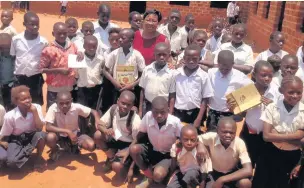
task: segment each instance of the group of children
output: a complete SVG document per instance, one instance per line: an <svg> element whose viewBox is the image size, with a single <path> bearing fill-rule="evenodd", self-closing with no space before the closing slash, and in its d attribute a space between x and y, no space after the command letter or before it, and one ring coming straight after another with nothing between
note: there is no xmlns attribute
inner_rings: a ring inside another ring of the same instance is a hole
<svg viewBox="0 0 304 188"><path fill-rule="evenodd" d="M110 21L111 11L109 5L101 4L98 9L99 20L95 22L84 21L78 31L78 21L74 18L69 18L64 22L54 23L52 34L56 40L49 42L39 34L39 17L34 12L27 12L24 16L25 31L17 35L10 23L14 17L11 10L3 10L1 14L0 47L0 69L1 99L0 114L1 125L0 138L0 161L11 167L21 168L28 160L35 148L37 148L35 164L38 168L43 164L42 155L45 145L52 149L49 156L52 161L58 160L63 149L76 154L82 149L92 152L96 149L102 149L108 157L102 167L104 172L115 171L122 181L130 182L140 169L146 177L139 186L147 188L151 185L173 187L210 187L214 188L229 187L279 188L292 186L303 187L303 163L297 163L301 158L301 143L304 143L304 106L302 102L303 90L303 75L304 43L295 56L282 50L285 39L282 32L271 33L269 49L263 52L254 60L252 48L243 41L246 35L246 26L242 24L233 25L230 33L225 33L223 20L217 19L212 22L212 35L209 39L207 32L193 28L194 18L191 14L186 17L187 26L182 28L178 26L182 16L178 10L172 10L168 16L168 23L158 29L170 42L157 43L154 50L155 61L147 66L141 53L132 47L135 33L141 28L141 22L145 21L139 13L131 12L129 18L131 28L121 29ZM261 104L239 114L233 114L234 103L226 99L226 95L249 84L254 84L261 96ZM42 74L46 74L47 94L47 112L45 118L42 114L42 86L44 82ZM71 55L77 56L77 60L85 63L85 68L70 68L68 61ZM236 121L240 116L245 118L240 137L236 136ZM168 64L170 57L178 57L174 70ZM207 124L207 133L203 134L201 127Z"/></svg>

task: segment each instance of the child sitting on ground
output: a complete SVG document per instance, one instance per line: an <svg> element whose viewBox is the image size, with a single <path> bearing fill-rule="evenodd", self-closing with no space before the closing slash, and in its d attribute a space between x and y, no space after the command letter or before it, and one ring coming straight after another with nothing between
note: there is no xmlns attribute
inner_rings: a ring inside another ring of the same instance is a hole
<svg viewBox="0 0 304 188"><path fill-rule="evenodd" d="M133 167L130 168L132 160L129 156L128 148L132 141L136 138L139 128L141 121L139 116L132 110L135 100L135 95L131 92L125 89L120 95L117 101L117 104L112 106L106 113L102 116L101 121L102 124L98 126L97 131L94 136L95 141L96 145L100 148L106 153L107 159L103 167L103 172L108 172L112 169L119 175L121 179L125 180L129 169L129 167L132 172L128 175L133 175ZM127 178L131 181L132 176Z"/></svg>
<svg viewBox="0 0 304 188"><path fill-rule="evenodd" d="M75 70L68 68L68 55L73 54L78 55L78 59L83 59L83 54L77 50L77 48L74 43L70 42L66 40L67 36L67 25L61 22L58 22L54 24L52 33L55 39L49 46L43 49L40 61L39 67L42 73L46 73L47 77L46 82L48 86L47 89L47 108L49 108L56 100L57 93L61 91L72 91L73 87L76 82L75 76L76 74Z"/></svg>
<svg viewBox="0 0 304 188"><path fill-rule="evenodd" d="M125 90L133 90L136 95L136 101L139 101L140 91L138 84L143 71L145 67L145 61L143 57L139 51L133 49L132 44L134 37L134 31L131 29L122 29L120 32L120 45L121 47L115 50L109 54L107 58L105 63L104 74L107 79L112 83L116 90L112 95L114 95L113 103L115 103L118 97L118 93ZM138 102L134 105L138 106Z"/></svg>
<svg viewBox="0 0 304 188"><path fill-rule="evenodd" d="M44 161L42 157L42 153L44 149L45 143L45 133L41 131L44 125L44 120L41 107L40 105L32 103L32 99L28 87L23 85L12 88L11 93L12 101L17 107L10 111L5 114L4 118L4 122L2 128L0 132L0 141L3 141L4 137L8 137L7 154L7 166L21 168L28 160L35 148L37 148L37 153L35 156L35 162L34 166L35 168L43 166Z"/></svg>
<svg viewBox="0 0 304 188"><path fill-rule="evenodd" d="M65 21L66 26L67 24L68 31L68 35L67 40L71 42L75 42L76 41L80 38L82 34L78 29L78 21L74 18L71 17L69 18Z"/></svg>
<svg viewBox="0 0 304 188"><path fill-rule="evenodd" d="M189 125L185 125L181 130L180 137L180 143L175 143L172 147L170 152L171 158L172 156L171 163L171 172L175 171L176 167L179 167L179 171L174 173L169 182L166 188L185 188L183 187L192 188L196 188L199 184L201 188L205 188L205 182L208 173L212 171L212 163L210 158L203 162L198 162L196 155L197 155L198 135L197 130L193 126Z"/></svg>
<svg viewBox="0 0 304 188"><path fill-rule="evenodd" d="M97 111L77 103L72 103L71 93L67 91L63 92L59 92L56 97L56 102L48 109L45 120L46 122L46 130L48 133L46 137L46 143L51 149L50 155L50 159L54 161L58 160L60 153L60 148L69 149L72 153L76 154L80 153L79 148L82 148L91 152L95 150L95 144L92 138L85 134L81 134L79 129L79 125L78 121L80 116L86 118L91 114L94 116L96 128L100 123L100 117ZM65 144L68 147L64 147Z"/></svg>
<svg viewBox="0 0 304 188"><path fill-rule="evenodd" d="M4 106L7 111L8 111L14 108L11 102L11 88L13 87L15 79L14 70L14 59L10 54L10 48L12 39L11 35L10 35L6 33L0 33L0 81L1 89L0 89L2 101L0 101L0 103Z"/></svg>
<svg viewBox="0 0 304 188"><path fill-rule="evenodd" d="M13 11L9 10L3 10L1 13L1 20L2 24L0 28L0 33L7 33L13 37L18 34L16 30L11 24L11 23L13 19Z"/></svg>

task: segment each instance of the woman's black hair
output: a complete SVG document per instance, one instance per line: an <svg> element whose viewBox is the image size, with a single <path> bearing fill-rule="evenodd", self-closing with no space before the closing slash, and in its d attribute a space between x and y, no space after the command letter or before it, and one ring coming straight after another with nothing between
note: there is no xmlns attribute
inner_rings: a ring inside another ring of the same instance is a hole
<svg viewBox="0 0 304 188"><path fill-rule="evenodd" d="M147 10L143 15L143 19L145 19L148 15L153 14L157 15L158 17L158 21L159 23L162 19L162 15L161 12L155 9L149 9L151 10Z"/></svg>
<svg viewBox="0 0 304 188"><path fill-rule="evenodd" d="M131 11L128 18L129 24L132 20L132 17L137 14L141 15L140 14L140 13L136 11L132 11L132 13Z"/></svg>

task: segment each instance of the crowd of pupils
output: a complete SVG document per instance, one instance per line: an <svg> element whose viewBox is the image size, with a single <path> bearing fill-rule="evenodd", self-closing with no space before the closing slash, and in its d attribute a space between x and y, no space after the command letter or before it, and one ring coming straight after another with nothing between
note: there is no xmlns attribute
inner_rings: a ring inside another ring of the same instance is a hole
<svg viewBox="0 0 304 188"><path fill-rule="evenodd" d="M102 4L98 9L98 18L97 22L85 21L78 30L78 21L73 17L54 24L52 34L56 40L49 43L39 32L39 17L33 12L24 13L24 31L18 34L11 24L13 13L10 9L1 11L0 46L0 81L1 87L0 130L0 160L3 167L20 168L28 161L29 157L35 157L35 168L43 167L42 153L46 144L51 150L49 157L53 162L59 160L63 149L78 155L81 148L92 152L97 148L105 152L107 158L102 168L105 173L113 170L122 181L132 182L134 176L141 172L146 176L138 187L196 187L285 188L304 188L304 159L301 161L301 146L304 142L304 105L302 101L304 73L304 42L295 55L282 50L285 40L283 33L276 31L269 36L269 48L261 53L254 60L252 48L243 41L246 36L246 25L236 24L225 30L222 19L214 19L211 24L211 37L203 30L195 29L195 18L189 13L185 18L185 26L179 28L181 13L177 10L172 10L169 14L167 20L161 24L162 16L158 10L148 10L143 16L137 12L130 13L129 20L131 28L120 28L110 21L111 11L110 6ZM226 100L226 95L248 84L254 84L261 95L261 104L240 114L234 114L235 103ZM47 94L47 112L45 117L42 113L42 86L44 82L42 74L46 74ZM77 55L77 61L85 62L86 68L68 68L68 58L70 54ZM236 119L245 118L240 137L236 136ZM121 70L125 67L131 68L128 74L129 83L121 79ZM201 128L205 123L208 131L203 133ZM36 147L37 155L31 155Z"/></svg>

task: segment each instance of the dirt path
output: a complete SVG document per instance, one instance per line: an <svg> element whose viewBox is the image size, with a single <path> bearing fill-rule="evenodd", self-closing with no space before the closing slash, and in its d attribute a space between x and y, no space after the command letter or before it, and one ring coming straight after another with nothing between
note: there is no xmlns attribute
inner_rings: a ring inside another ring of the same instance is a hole
<svg viewBox="0 0 304 188"><path fill-rule="evenodd" d="M59 161L54 164L48 163L46 169L42 172L32 171L31 166L32 161L25 165L24 169L22 171L18 171L10 169L4 169L0 170L0 180L1 188L14 188L18 187L27 188L67 188L71 187L80 188L99 188L122 187L128 187L126 184L121 186L119 185L115 185L116 181L112 181L114 173L105 175L100 172L100 163L105 160L105 156L103 152L97 151L90 153L82 151L82 155L77 156L69 155L65 155L60 158ZM40 20L40 34L45 37L50 41L53 41L52 32L52 27L55 22L62 21L64 22L64 18L59 19L58 16L39 14ZM23 24L23 13L15 13L12 25L16 28L18 32L22 32L24 29ZM129 27L129 24L125 22L117 22L113 21L123 27ZM43 156L47 161L48 157L47 151L50 149L46 147ZM80 26L83 21L88 19L77 18ZM138 182L135 182L129 187L133 187ZM44 85L44 93L46 92L46 88ZM237 129L240 130L241 126Z"/></svg>

